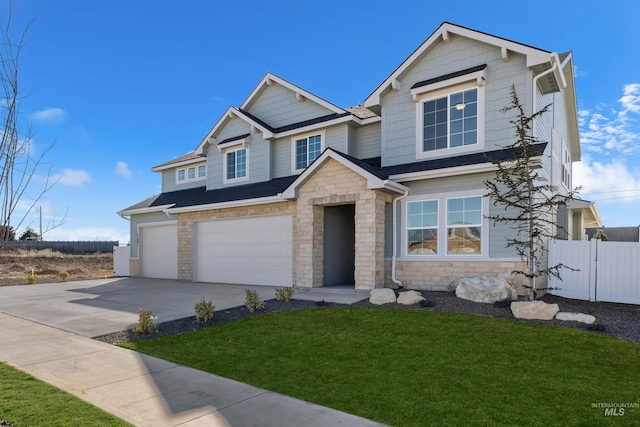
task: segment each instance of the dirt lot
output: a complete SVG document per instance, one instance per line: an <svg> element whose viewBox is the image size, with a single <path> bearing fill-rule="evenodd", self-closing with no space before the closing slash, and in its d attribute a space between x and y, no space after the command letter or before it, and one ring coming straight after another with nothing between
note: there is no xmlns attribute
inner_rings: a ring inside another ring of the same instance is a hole
<svg viewBox="0 0 640 427"><path fill-rule="evenodd" d="M82 255L66 254L49 250L5 250L0 251L0 286L28 284L28 277L34 271L36 278L36 283L51 283L63 281L64 271L68 274L65 281L102 278L113 276L113 256L112 252Z"/></svg>

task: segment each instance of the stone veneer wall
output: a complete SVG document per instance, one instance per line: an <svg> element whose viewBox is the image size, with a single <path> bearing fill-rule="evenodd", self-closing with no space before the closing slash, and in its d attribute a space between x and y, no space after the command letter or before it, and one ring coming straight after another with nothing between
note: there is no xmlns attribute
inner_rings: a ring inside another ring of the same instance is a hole
<svg viewBox="0 0 640 427"><path fill-rule="evenodd" d="M139 261L136 257L136 259L131 258L129 262L130 266L130 277L138 277L139 275Z"/></svg>
<svg viewBox="0 0 640 427"><path fill-rule="evenodd" d="M178 215L178 280L185 281L193 281L194 276L193 267L193 250L194 224L199 221L203 221L219 219L282 214L293 214L293 240L296 241L296 236L295 201L289 201L269 204L201 211L182 213ZM296 283L295 273L296 255L294 250L293 257L293 283Z"/></svg>
<svg viewBox="0 0 640 427"><path fill-rule="evenodd" d="M510 271L526 268L525 263L521 261L422 261L396 261L396 277L403 282L405 288L420 290L447 291L451 281L467 277L494 276L503 277L510 280L515 285L519 295L528 295L528 290L522 285L526 283L526 278L512 275ZM391 280L391 260L385 260L386 286L393 287L395 286ZM538 287L542 286L539 282Z"/></svg>
<svg viewBox="0 0 640 427"><path fill-rule="evenodd" d="M385 204L391 202L393 195L384 191L367 189L367 179L333 159L329 159L299 188L296 210L297 225L301 231L297 234L294 245L297 258L295 264L297 271L297 285L301 287L315 287L323 285L324 248L324 206L355 204L355 289L370 289L384 287L384 230Z"/></svg>

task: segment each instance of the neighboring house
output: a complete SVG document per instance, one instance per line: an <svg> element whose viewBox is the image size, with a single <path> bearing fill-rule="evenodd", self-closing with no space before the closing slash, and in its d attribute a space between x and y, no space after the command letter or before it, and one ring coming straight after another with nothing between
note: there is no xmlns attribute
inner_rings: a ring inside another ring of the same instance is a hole
<svg viewBox="0 0 640 427"><path fill-rule="evenodd" d="M500 149L514 140L513 116L499 111L510 103L510 88L514 85L528 113L552 103L550 110L535 122L534 132L542 141L541 174L564 193L571 187L572 162L581 160L572 53L558 54L445 22L366 98L362 106L343 109L269 72L239 107L229 107L192 153L152 168L162 174L162 193L118 213L131 219L131 275L203 282L309 287L339 284L355 284L355 288L366 290L402 283L406 288L440 290L454 278L485 275L511 276L524 263L504 242L514 231L508 226L490 224L484 216L499 210L485 197L484 180L491 179L495 169L486 157L511 159L515 152ZM560 212L555 216L567 231L580 216Z"/></svg>
<svg viewBox="0 0 640 427"><path fill-rule="evenodd" d="M606 227L598 226L600 227L587 228L586 230L587 240L591 240L597 231L600 230L606 235L606 240L613 242L640 242L640 226L620 227Z"/></svg>

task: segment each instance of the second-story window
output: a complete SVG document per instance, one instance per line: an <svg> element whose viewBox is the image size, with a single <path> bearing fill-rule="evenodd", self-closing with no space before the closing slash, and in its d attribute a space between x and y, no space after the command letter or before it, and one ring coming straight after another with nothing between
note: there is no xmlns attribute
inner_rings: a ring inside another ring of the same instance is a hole
<svg viewBox="0 0 640 427"><path fill-rule="evenodd" d="M247 177L247 150L244 148L233 151L227 152L226 155L226 180L231 180L243 178Z"/></svg>
<svg viewBox="0 0 640 427"><path fill-rule="evenodd" d="M301 138L294 138L294 159L295 165L294 170L299 171L304 169L310 164L321 154L323 145L322 140L322 134L315 134L317 135L312 135Z"/></svg>
<svg viewBox="0 0 640 427"><path fill-rule="evenodd" d="M478 91L475 87L468 90L451 93L445 96L423 102L423 127L422 152L428 152L443 149L474 145L478 143Z"/></svg>
<svg viewBox="0 0 640 427"><path fill-rule="evenodd" d="M206 178L206 165L202 164L200 165L189 166L182 168L176 170L176 180L178 184L187 183L193 181L202 180Z"/></svg>

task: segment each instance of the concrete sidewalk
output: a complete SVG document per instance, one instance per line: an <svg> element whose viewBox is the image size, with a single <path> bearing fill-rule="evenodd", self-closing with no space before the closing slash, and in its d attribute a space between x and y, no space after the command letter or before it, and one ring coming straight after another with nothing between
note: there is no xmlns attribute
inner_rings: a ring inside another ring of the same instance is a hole
<svg viewBox="0 0 640 427"><path fill-rule="evenodd" d="M37 323L0 313L0 360L16 367L40 379L77 396L127 421L139 426L306 426L310 427L341 426L383 426L378 423L224 378L117 347Z"/></svg>

